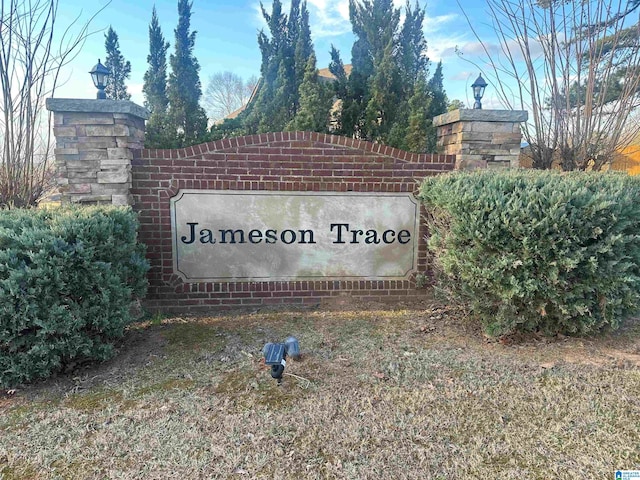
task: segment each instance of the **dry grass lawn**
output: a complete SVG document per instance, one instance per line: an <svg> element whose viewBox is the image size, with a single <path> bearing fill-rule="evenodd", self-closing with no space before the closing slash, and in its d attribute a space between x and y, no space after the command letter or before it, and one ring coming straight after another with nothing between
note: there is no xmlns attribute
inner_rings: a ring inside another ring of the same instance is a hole
<svg viewBox="0 0 640 480"><path fill-rule="evenodd" d="M166 318L132 326L116 359L99 366L92 366L0 397L0 479L286 479L290 478L403 479L611 479L615 469L640 469L640 324L630 323L618 333L594 338L538 338L534 336L492 342L484 338L478 326L457 310L428 301L392 308L347 304L315 310L257 312L204 318ZM279 388L261 361L261 348L266 341L283 341L288 334L298 336L304 356L285 370L306 380L288 375Z"/></svg>

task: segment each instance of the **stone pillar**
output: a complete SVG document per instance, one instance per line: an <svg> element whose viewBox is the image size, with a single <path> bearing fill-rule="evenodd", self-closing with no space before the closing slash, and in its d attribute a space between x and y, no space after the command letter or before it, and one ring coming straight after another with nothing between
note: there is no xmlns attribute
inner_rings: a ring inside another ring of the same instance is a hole
<svg viewBox="0 0 640 480"><path fill-rule="evenodd" d="M146 109L130 101L49 98L46 102L46 108L54 113L54 134L56 141L55 154L59 189L62 203L108 203L116 205L132 205L131 186L131 161L133 157L132 150L143 148L144 138L145 120L150 115Z"/></svg>
<svg viewBox="0 0 640 480"><path fill-rule="evenodd" d="M528 115L527 111L495 110L469 109L460 109L437 116L433 121L437 128L438 146L443 149L442 153L449 155L456 155L456 170L471 170L479 168L518 168L522 136L519 124L527 120Z"/></svg>

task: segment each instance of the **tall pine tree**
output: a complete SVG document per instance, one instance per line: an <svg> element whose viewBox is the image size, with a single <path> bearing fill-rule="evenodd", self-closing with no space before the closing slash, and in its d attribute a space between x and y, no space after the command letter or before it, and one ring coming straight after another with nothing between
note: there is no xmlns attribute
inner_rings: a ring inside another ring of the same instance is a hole
<svg viewBox="0 0 640 480"><path fill-rule="evenodd" d="M276 98L279 77L286 76L282 66L283 50L287 44L287 37L286 33L287 17L282 11L282 5L280 0L273 0L272 11L269 15L261 3L262 13L270 33L270 38L262 29L258 34L258 43L262 58L260 71L261 75L255 100L247 108L244 123L247 133L254 133L272 130L273 131L282 130L286 124L283 112L281 111L282 107Z"/></svg>
<svg viewBox="0 0 640 480"><path fill-rule="evenodd" d="M147 56L148 68L144 76L143 92L145 99L145 106L150 110L151 114L146 127L145 144L146 148L169 148L173 145L175 134L169 129L167 111L168 103L167 90L167 67L166 56L169 46L162 33L158 19L155 4L152 11L152 17L149 29L149 55Z"/></svg>
<svg viewBox="0 0 640 480"><path fill-rule="evenodd" d="M125 81L130 77L131 67L130 62L125 60L120 51L119 43L117 34L110 26L105 36L105 47L107 55L105 62L105 67L109 69L110 74L107 78L105 90L107 98L118 100L129 100L131 96L127 91Z"/></svg>
<svg viewBox="0 0 640 480"><path fill-rule="evenodd" d="M175 33L175 53L170 55L170 63L172 71L169 77L167 93L169 101L169 117L171 126L176 132L176 147L182 147L199 143L206 139L207 119L204 109L198 104L202 94L201 83L199 77L200 66L193 53L197 31L190 32L190 23L192 3L187 0L178 0L179 21Z"/></svg>

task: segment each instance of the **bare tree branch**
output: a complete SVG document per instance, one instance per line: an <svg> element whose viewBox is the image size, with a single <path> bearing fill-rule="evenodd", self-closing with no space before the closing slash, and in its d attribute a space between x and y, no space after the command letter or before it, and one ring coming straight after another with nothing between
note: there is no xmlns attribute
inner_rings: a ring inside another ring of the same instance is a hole
<svg viewBox="0 0 640 480"><path fill-rule="evenodd" d="M257 82L257 77L252 77L245 82L240 76L228 71L216 73L210 76L208 84L204 94L204 105L210 118L214 120L221 120L242 107L246 105Z"/></svg>
<svg viewBox="0 0 640 480"><path fill-rule="evenodd" d="M550 168L558 155L564 170L601 169L640 132L638 123L625 121L640 103L640 17L636 7L623 0L487 0L493 27L498 36L498 52L483 40L467 18L472 31L483 48L484 56L481 61L473 62L496 88L500 100L508 109L517 104L530 112L530 122L523 127L523 137L531 145L534 168ZM514 84L519 98L510 90Z"/></svg>
<svg viewBox="0 0 640 480"><path fill-rule="evenodd" d="M46 97L54 95L58 82L61 69L75 58L90 33L89 24L106 5L83 24L79 24L80 14L63 30L61 35L56 35L58 0L1 0L0 11L0 208L10 206L24 206L33 204L43 192L50 174L50 161L52 154L51 115L45 109L44 102Z"/></svg>

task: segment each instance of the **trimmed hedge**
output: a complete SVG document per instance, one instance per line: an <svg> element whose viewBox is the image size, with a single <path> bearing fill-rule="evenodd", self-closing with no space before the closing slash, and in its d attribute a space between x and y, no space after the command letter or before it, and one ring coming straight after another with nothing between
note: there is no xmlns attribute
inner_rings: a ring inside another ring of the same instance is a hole
<svg viewBox="0 0 640 480"><path fill-rule="evenodd" d="M146 293L148 264L143 246L137 242L137 217L130 209L111 207L87 207L37 210L0 210L0 385L11 386L39 378L45 378L75 363L88 360L106 360L114 354L114 341L123 336L125 326L132 321L130 312L133 299L142 297Z"/></svg>
<svg viewBox="0 0 640 480"><path fill-rule="evenodd" d="M439 284L456 299L465 303L480 317L487 332L492 335L502 335L520 331L540 331L545 333L586 334L606 328L617 328L622 320L637 313L640 305L640 178L619 174L537 171L486 171L458 173L428 178L422 183L420 196L429 212L429 246Z"/></svg>

